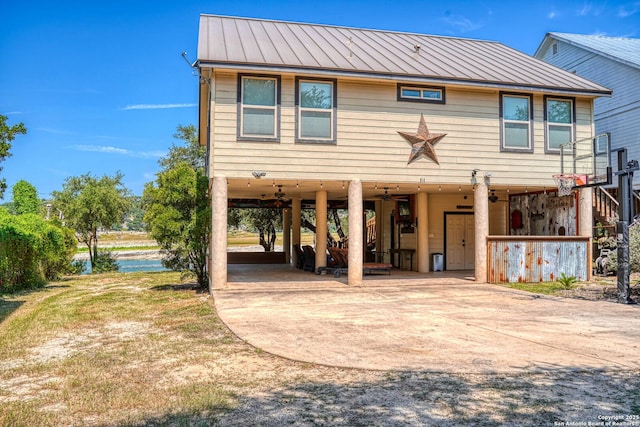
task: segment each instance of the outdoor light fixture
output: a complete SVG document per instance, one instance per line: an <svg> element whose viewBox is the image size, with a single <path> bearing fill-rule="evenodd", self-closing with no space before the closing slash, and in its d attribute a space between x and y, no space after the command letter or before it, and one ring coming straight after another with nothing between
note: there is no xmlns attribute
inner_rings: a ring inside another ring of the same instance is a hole
<svg viewBox="0 0 640 427"><path fill-rule="evenodd" d="M477 181L476 176L478 171L479 173L479 169L473 169L471 173L471 184L475 186L477 183Z"/></svg>
<svg viewBox="0 0 640 427"><path fill-rule="evenodd" d="M488 187L490 184L490 178L492 177L492 173L490 172L485 172L484 175L484 182Z"/></svg>
<svg viewBox="0 0 640 427"><path fill-rule="evenodd" d="M266 172L262 171L252 171L252 174L254 178L259 179L265 176L266 176Z"/></svg>

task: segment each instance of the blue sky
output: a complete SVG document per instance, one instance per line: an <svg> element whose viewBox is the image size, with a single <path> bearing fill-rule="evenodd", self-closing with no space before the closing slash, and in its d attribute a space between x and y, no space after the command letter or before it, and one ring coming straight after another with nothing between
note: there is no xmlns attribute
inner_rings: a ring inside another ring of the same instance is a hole
<svg viewBox="0 0 640 427"><path fill-rule="evenodd" d="M47 198L52 191L61 189L65 178L90 173L98 176L123 172L125 185L135 194L140 195L146 182L154 180L158 160L176 140L172 137L178 125L197 124L198 81L180 54L185 50L192 61L196 59L199 14L203 13L285 20L412 32L498 41L532 55L548 31L640 38L640 1L417 1L401 0L337 1L205 0L155 1L14 1L3 1L0 35L0 114L8 116L10 125L22 121L28 129L28 135L17 137L0 173L9 186L4 200L11 200L11 186L23 178L36 186L41 198Z"/></svg>

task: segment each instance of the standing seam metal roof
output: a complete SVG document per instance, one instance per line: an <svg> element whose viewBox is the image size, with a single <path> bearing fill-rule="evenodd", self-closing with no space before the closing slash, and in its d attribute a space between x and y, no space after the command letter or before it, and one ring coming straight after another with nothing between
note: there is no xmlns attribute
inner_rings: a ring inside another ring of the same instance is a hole
<svg viewBox="0 0 640 427"><path fill-rule="evenodd" d="M583 48L626 64L640 69L640 39L636 38L609 37L605 36L572 34L566 33L550 32L549 36Z"/></svg>
<svg viewBox="0 0 640 427"><path fill-rule="evenodd" d="M356 74L392 77L401 81L403 77L433 82L443 82L512 88L555 91L595 95L611 95L611 90L544 62L497 42L388 31L210 15L201 15L198 48L198 63L202 66L224 67L231 68L235 66L257 69L285 69L310 70L352 75Z"/></svg>

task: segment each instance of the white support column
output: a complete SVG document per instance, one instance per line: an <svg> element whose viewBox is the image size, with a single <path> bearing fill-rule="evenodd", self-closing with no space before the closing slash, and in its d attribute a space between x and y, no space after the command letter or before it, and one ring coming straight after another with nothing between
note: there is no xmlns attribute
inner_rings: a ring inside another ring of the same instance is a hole
<svg viewBox="0 0 640 427"><path fill-rule="evenodd" d="M210 290L224 288L227 284L227 209L228 205L227 194L227 179L223 176L214 177L212 191L212 221L211 244L211 252Z"/></svg>
<svg viewBox="0 0 640 427"><path fill-rule="evenodd" d="M348 197L348 214L349 236L348 261L348 285L353 286L361 286L363 273L362 269L363 265L363 204L362 185L360 179L356 179L349 182Z"/></svg>
<svg viewBox="0 0 640 427"><path fill-rule="evenodd" d="M479 182L476 186L474 197L475 234L475 281L481 283L486 283L487 279L487 239L489 227L488 208L488 188L487 184L483 182Z"/></svg>
<svg viewBox="0 0 640 427"><path fill-rule="evenodd" d="M417 213L417 266L418 272L425 273L429 272L429 256L428 233L428 204L427 193L421 192L416 195Z"/></svg>
<svg viewBox="0 0 640 427"><path fill-rule="evenodd" d="M291 255L291 209L285 208L283 211L283 250L285 254L285 262L290 265Z"/></svg>
<svg viewBox="0 0 640 427"><path fill-rule="evenodd" d="M323 190L316 192L316 245L315 249L316 255L316 262L315 264L316 270L321 267L325 267L327 264L327 230L328 232L327 223L327 192Z"/></svg>
<svg viewBox="0 0 640 427"><path fill-rule="evenodd" d="M301 199L294 198L292 201L292 245L301 245ZM293 263L294 267L297 266L298 260L298 255L294 250L293 255Z"/></svg>

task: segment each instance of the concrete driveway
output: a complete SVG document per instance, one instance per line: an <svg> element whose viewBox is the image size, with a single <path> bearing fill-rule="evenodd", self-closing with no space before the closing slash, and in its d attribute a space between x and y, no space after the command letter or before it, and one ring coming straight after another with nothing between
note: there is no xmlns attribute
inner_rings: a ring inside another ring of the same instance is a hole
<svg viewBox="0 0 640 427"><path fill-rule="evenodd" d="M415 370L488 373L538 369L640 369L640 306L543 296L492 285L474 283L471 274L432 273L427 274L393 271L391 275L366 276L362 287L348 287L345 278L335 279L331 276L319 276L287 267L263 265L259 266L233 265L229 267L229 283L226 289L213 291L217 313L233 332L248 343L269 353L300 361L343 367L390 370Z"/></svg>

